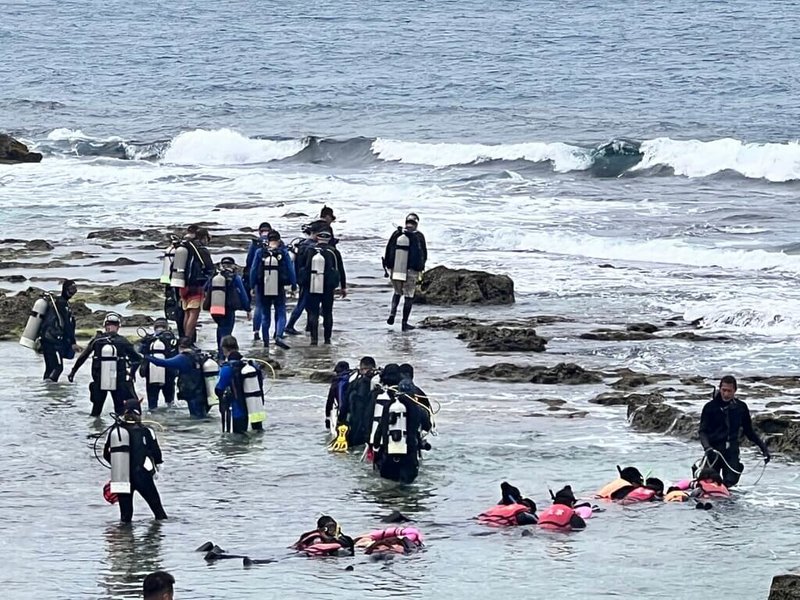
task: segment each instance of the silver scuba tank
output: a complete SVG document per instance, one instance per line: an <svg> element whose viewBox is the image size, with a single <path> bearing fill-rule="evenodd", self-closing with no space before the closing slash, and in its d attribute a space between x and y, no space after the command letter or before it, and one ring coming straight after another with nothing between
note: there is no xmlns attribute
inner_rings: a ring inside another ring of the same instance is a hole
<svg viewBox="0 0 800 600"><path fill-rule="evenodd" d="M39 333L44 317L48 310L50 304L47 297L41 297L35 301L31 310L23 332L20 338L19 343L23 346L32 349L36 346L36 340L39 336Z"/></svg>
<svg viewBox="0 0 800 600"><path fill-rule="evenodd" d="M386 452L390 455L405 455L407 452L407 414L405 405L397 399L389 406L389 420Z"/></svg>
<svg viewBox="0 0 800 600"><path fill-rule="evenodd" d="M379 429L385 408L391 402L391 398L385 388L376 398L374 407L373 418L369 442L374 451L381 447L381 441L379 435Z"/></svg>
<svg viewBox="0 0 800 600"><path fill-rule="evenodd" d="M160 283L169 285L171 281L171 277L176 249L174 245L170 244L165 250L162 259L162 271L160 279Z"/></svg>
<svg viewBox="0 0 800 600"><path fill-rule="evenodd" d="M210 314L213 315L224 316L226 313L226 277L221 273L219 273L212 278L211 283Z"/></svg>
<svg viewBox="0 0 800 600"><path fill-rule="evenodd" d="M281 258L280 254L274 255L267 250L263 259L263 292L264 296L278 296L280 287L279 284L279 267Z"/></svg>
<svg viewBox="0 0 800 600"><path fill-rule="evenodd" d="M132 493L130 479L130 436L128 430L120 425L116 425L109 431L109 439L111 470L111 480L110 489L111 493L121 494L128 494Z"/></svg>
<svg viewBox="0 0 800 600"><path fill-rule="evenodd" d="M256 368L249 364L245 364L241 370L242 382L246 406L248 413L248 419L251 424L263 422L266 417L264 403L263 390L259 384L258 373Z"/></svg>
<svg viewBox="0 0 800 600"><path fill-rule="evenodd" d="M105 391L115 391L117 387L118 359L116 346L109 341L102 346L100 353L100 390Z"/></svg>
<svg viewBox="0 0 800 600"><path fill-rule="evenodd" d="M186 270L189 258L189 251L187 247L181 244L175 251L172 266L170 286L176 288L182 288L186 287Z"/></svg>
<svg viewBox="0 0 800 600"><path fill-rule="evenodd" d="M410 240L406 234L402 234L397 239L395 245L394 265L392 266L391 279L395 281L406 281L407 277Z"/></svg>
<svg viewBox="0 0 800 600"><path fill-rule="evenodd" d="M216 395L215 390L218 381L219 371L219 367L216 361L209 357L202 363L202 368L206 391L207 402L209 406L215 406L219 404L219 400Z"/></svg>
<svg viewBox="0 0 800 600"><path fill-rule="evenodd" d="M166 381L166 369L151 363L148 364L147 379L148 384L163 385ZM160 359L164 359L166 356L166 344L161 340L157 338L152 342L150 349L150 354Z"/></svg>
<svg viewBox="0 0 800 600"><path fill-rule="evenodd" d="M314 294L324 294L325 270L325 258L323 255L321 250L317 250L311 260L311 269L309 289L309 293Z"/></svg>

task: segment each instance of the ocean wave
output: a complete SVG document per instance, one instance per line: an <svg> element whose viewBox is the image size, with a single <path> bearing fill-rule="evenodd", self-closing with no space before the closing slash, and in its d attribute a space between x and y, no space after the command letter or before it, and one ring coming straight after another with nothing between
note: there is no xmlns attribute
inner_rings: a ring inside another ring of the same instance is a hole
<svg viewBox="0 0 800 600"><path fill-rule="evenodd" d="M93 137L80 130L61 128L52 131L35 146L46 153L162 162L183 165L245 165L277 161L356 167L384 163L402 164L440 168L480 167L488 171L512 171L528 175L532 169L549 169L559 173L578 172L597 177L680 176L694 178L717 176L730 176L778 182L800 181L800 142L754 144L732 139L706 141L657 138L641 142L620 138L593 146L583 146L561 142L534 142L501 144L425 142L363 137L336 139L312 136L290 139L265 136L248 137L232 129L198 129L181 133L171 139L148 141L125 140L119 137Z"/></svg>
<svg viewBox="0 0 800 600"><path fill-rule="evenodd" d="M683 316L686 321L697 321L702 328L717 330L731 330L755 333L794 335L800 332L800 314L797 310L797 304L783 304L779 302L769 302L762 299L755 299L737 298L734 302L719 301L701 302L686 308Z"/></svg>

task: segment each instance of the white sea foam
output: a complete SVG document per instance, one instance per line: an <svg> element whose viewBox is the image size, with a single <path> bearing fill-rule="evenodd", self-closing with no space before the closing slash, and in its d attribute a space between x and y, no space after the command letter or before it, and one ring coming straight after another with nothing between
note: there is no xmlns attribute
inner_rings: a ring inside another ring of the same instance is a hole
<svg viewBox="0 0 800 600"><path fill-rule="evenodd" d="M586 150L563 143L546 143L540 142L492 145L482 144L434 143L409 142L379 138L372 143L372 150L381 160L440 167L478 163L493 160L526 160L532 162L553 161L554 171L563 172L586 169L591 166L591 159Z"/></svg>
<svg viewBox="0 0 800 600"><path fill-rule="evenodd" d="M672 167L676 174L691 177L703 177L727 170L733 170L749 178L764 179L775 182L784 182L800 179L800 146L797 142L756 144L728 138L705 142L696 140L679 141L668 138L657 138L643 142L640 149L644 155L642 161L631 170L640 170L659 165L666 165Z"/></svg>
<svg viewBox="0 0 800 600"><path fill-rule="evenodd" d="M290 157L303 149L307 143L302 140L274 140L252 139L230 129L208 130L199 129L179 134L173 139L163 156L163 163L186 165L232 165L262 163Z"/></svg>
<svg viewBox="0 0 800 600"><path fill-rule="evenodd" d="M800 310L797 303L783 300L768 300L761 298L739 297L728 300L720 300L695 303L687 307L683 315L685 320L692 321L700 319L704 328L719 330L731 330L774 335L796 335L800 330Z"/></svg>
<svg viewBox="0 0 800 600"><path fill-rule="evenodd" d="M92 139L81 130L75 130L67 128L56 128L47 135L47 139L51 141L64 141L87 140Z"/></svg>

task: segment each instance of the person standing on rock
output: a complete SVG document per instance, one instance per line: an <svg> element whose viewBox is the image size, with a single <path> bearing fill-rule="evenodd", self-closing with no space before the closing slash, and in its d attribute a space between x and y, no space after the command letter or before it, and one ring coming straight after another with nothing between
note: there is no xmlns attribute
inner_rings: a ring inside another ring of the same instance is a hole
<svg viewBox="0 0 800 600"><path fill-rule="evenodd" d="M64 369L63 358L71 359L80 349L76 342L75 335L75 320L68 301L77 293L77 286L73 280L65 280L62 284L62 288L60 296L56 298L48 295L50 305L49 310L45 313L40 332L41 349L45 362L45 371L42 379L57 382Z"/></svg>
<svg viewBox="0 0 800 600"><path fill-rule="evenodd" d="M383 258L383 264L385 276L390 278L394 291L391 303L390 314L387 320L388 325L394 324L401 297L405 297L403 308L402 323L402 331L409 331L415 328L408 321L412 308L418 276L424 271L427 258L427 248L424 236L417 230L419 219L415 213L411 213L406 217L405 228L398 227L388 241Z"/></svg>
<svg viewBox="0 0 800 600"><path fill-rule="evenodd" d="M324 321L323 331L325 344L330 344L332 335L334 292L339 286L342 299L347 296L346 276L342 259L338 250L329 244L333 237L330 230L325 229L316 233L316 244L305 255L305 263L302 270L303 276L302 284L308 289L307 312L312 346L318 345L319 327L319 319L321 313Z"/></svg>
<svg viewBox="0 0 800 600"><path fill-rule="evenodd" d="M210 234L206 228L197 228L195 240L187 240L182 243L189 251L189 256L186 268L186 285L180 291L181 305L184 312L184 321L183 325L184 335L196 342L196 327L204 296L204 288L209 278L214 274L214 263L206 245L210 242Z"/></svg>
<svg viewBox="0 0 800 600"><path fill-rule="evenodd" d="M766 464L772 459L765 442L754 432L749 407L735 396L737 389L737 380L731 375L725 375L720 381L719 390L715 392L713 399L703 407L699 429L700 441L706 453L709 467L719 473L725 486L729 488L737 485L743 470L743 466L739 459L740 455L739 442L740 432L761 450Z"/></svg>
<svg viewBox="0 0 800 600"><path fill-rule="evenodd" d="M89 357L92 356L92 381L89 386L90 398L93 406L91 416L100 417L108 392L112 395L115 413L119 415L123 414L126 400L136 397L132 377L143 358L134 348L131 342L119 333L121 319L118 314L108 313L104 321L104 331L98 333L89 343L75 362L67 379L72 383L76 374Z"/></svg>

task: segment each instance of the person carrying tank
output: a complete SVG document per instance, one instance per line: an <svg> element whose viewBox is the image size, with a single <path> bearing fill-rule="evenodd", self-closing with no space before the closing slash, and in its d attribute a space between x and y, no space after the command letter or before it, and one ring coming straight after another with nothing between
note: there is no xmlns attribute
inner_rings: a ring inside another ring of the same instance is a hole
<svg viewBox="0 0 800 600"><path fill-rule="evenodd" d="M278 347L285 349L290 349L284 340L286 327L286 297L285 286L290 286L293 293L297 290L297 282L294 265L286 247L281 240L280 233L274 230L268 234L267 245L256 250L253 265L250 272L250 285L256 298L256 303L260 306L262 318L262 336L264 347L269 347L271 319L273 308L275 316L275 342Z"/></svg>
<svg viewBox="0 0 800 600"><path fill-rule="evenodd" d="M429 450L430 446L421 439L422 431L430 431L432 426L428 411L417 404L410 395L411 391L408 387L400 387L401 377L398 365L390 364L384 367L381 378L384 390L388 395L388 400L379 404L376 398L375 416L377 423L370 441L373 452L373 468L379 472L381 477L403 483L412 483L418 475L420 458L422 450Z"/></svg>
<svg viewBox="0 0 800 600"><path fill-rule="evenodd" d="M261 322L262 318L261 307L253 293L253 289L250 283L252 270L254 263L255 254L261 248L268 244L268 235L272 230L272 225L268 222L262 222L258 228L257 236L252 239L247 254L243 275L243 281L248 292L251 296L251 303L253 307L253 315L252 324L254 341L260 341Z"/></svg>
<svg viewBox="0 0 800 600"><path fill-rule="evenodd" d="M175 370L178 374L177 397L187 402L189 413L192 418L201 419L206 418L209 408L203 368L205 357L194 345L192 340L187 335L178 339L178 354L170 358L160 358L152 356L148 359L154 365Z"/></svg>
<svg viewBox="0 0 800 600"><path fill-rule="evenodd" d="M180 290L181 306L184 312L184 320L183 327L185 336L190 337L192 341L196 341L196 327L204 296L204 289L207 282L214 272L214 264L207 246L211 238L207 228L198 228L194 239L189 239L182 242L181 246L187 249L188 255L185 266L184 283Z"/></svg>
<svg viewBox="0 0 800 600"><path fill-rule="evenodd" d="M42 380L58 381L64 369L63 358L71 359L81 350L75 340L75 319L72 313L69 301L77 292L77 286L73 280L65 280L62 284L61 295L55 298L51 295L46 296L49 305L42 322L39 333L42 353L45 361L45 369Z"/></svg>
<svg viewBox="0 0 800 600"><path fill-rule="evenodd" d="M173 370L151 364L150 357L172 358L178 354L177 339L171 330L166 318L157 318L154 323L154 332L142 338L137 349L142 354L144 359L139 369L139 375L143 377L146 383L146 389L149 411L157 410L159 397L162 393L167 407L173 407L175 396L175 389L177 373Z"/></svg>
<svg viewBox="0 0 800 600"><path fill-rule="evenodd" d="M220 412L223 432L246 434L249 424L254 431L262 431L266 414L264 408L263 376L259 367L244 359L239 351L238 341L232 336L226 336L222 341L223 354L225 361L221 367L215 392L220 401Z"/></svg>
<svg viewBox="0 0 800 600"><path fill-rule="evenodd" d="M326 429L331 430L332 424L335 428L339 423L339 416L341 407L345 401L348 386L351 375L350 364L346 361L340 361L335 365L325 405L325 423Z"/></svg>
<svg viewBox="0 0 800 600"><path fill-rule="evenodd" d="M316 234L316 244L307 253L302 271L304 279L303 284L308 288L307 311L312 346L318 345L319 333L319 319L321 313L324 323L323 331L325 344L330 344L333 326L333 309L335 288L339 287L342 299L347 296L346 276L341 256L338 250L329 244L332 238L331 230L322 230Z"/></svg>
<svg viewBox="0 0 800 600"><path fill-rule="evenodd" d="M118 314L108 313L104 321L104 331L97 333L77 359L68 376L68 380L72 383L76 374L89 357L92 356L92 381L89 386L92 407L91 416L100 416L109 391L113 399L115 414L121 414L124 410L126 400L136 397L133 381L133 375L143 358L134 348L131 342L119 333L121 319Z"/></svg>
<svg viewBox="0 0 800 600"><path fill-rule="evenodd" d="M706 454L709 466L720 474L724 485L728 488L735 486L739 481L743 468L740 458L739 438L740 432L759 448L764 458L765 465L772 459L765 443L754 431L748 405L735 397L737 386L736 378L731 375L725 375L720 381L719 390L715 392L712 400L707 403L702 410L699 428L700 441Z"/></svg>
<svg viewBox="0 0 800 600"><path fill-rule="evenodd" d="M412 309L416 286L418 278L424 270L427 259L427 248L424 236L417 229L419 218L415 213L411 213L406 217L405 228L398 227L388 241L382 261L385 276L391 279L394 290L387 324L394 324L401 296L405 296L402 318L402 331L409 331L415 328L407 322Z"/></svg>
<svg viewBox="0 0 800 600"><path fill-rule="evenodd" d="M235 325L236 311L246 311L248 319L252 318L250 300L242 279L236 269L235 260L229 256L221 258L219 271L207 281L205 288L205 295L203 308L211 313L212 318L217 325L216 335L218 352L222 354L221 341L225 336L232 335Z"/></svg>
<svg viewBox="0 0 800 600"><path fill-rule="evenodd" d="M315 235L318 230L311 227L311 225L307 225L303 227L303 232L306 237L293 240L290 245L291 251L294 255L293 261L295 269L295 275L299 290L297 302L290 316L285 332L290 335L301 335L295 328L296 323L305 311L308 298L308 291L303 285L302 271L305 260L306 254L316 243Z"/></svg>
<svg viewBox="0 0 800 600"><path fill-rule="evenodd" d="M347 426L346 439L349 448L365 445L369 441L376 398L382 391L376 378L379 372L374 358L365 355L360 361L357 373L352 375L349 382L344 396L340 403L337 424ZM326 428L330 427L327 415L326 417Z"/></svg>
<svg viewBox="0 0 800 600"><path fill-rule="evenodd" d="M414 397L417 401L431 411L432 407L428 395L414 383L414 369L412 365L407 363L403 363L399 367L402 379L401 380L401 384L406 384L412 388Z"/></svg>
<svg viewBox="0 0 800 600"><path fill-rule="evenodd" d="M167 519L154 479L158 464L162 464L162 454L155 433L141 423L141 413L138 400L132 398L127 400L120 415L109 429L103 453L104 459L111 464L110 497L116 496L119 504L120 518L123 523L130 523L133 516L133 493L137 492L147 503L157 520Z"/></svg>
<svg viewBox="0 0 800 600"><path fill-rule="evenodd" d="M320 212L320 216L318 220L311 222L310 227L315 231L325 230L330 231L331 235L330 245L335 247L338 243L339 240L335 237L332 226L336 219L333 209L324 205Z"/></svg>

